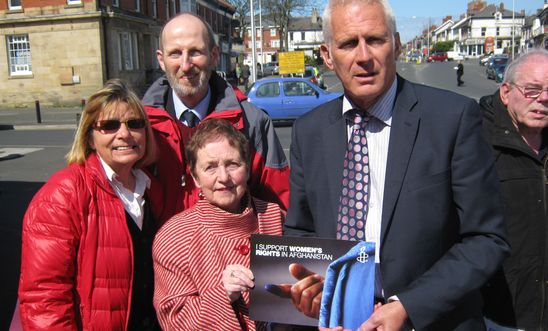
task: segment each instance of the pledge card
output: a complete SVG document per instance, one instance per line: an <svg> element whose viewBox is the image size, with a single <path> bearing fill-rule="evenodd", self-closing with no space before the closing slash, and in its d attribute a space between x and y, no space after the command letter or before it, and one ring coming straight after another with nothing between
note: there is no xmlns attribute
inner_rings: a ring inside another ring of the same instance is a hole
<svg viewBox="0 0 548 331"><path fill-rule="evenodd" d="M345 320L345 316L354 315L355 319L363 321L371 314L373 303L374 273L374 244L360 241L350 241L305 237L274 236L257 234L251 236L251 269L255 277L255 288L250 291L250 317L254 320L296 325L323 326L341 325L351 330L354 324ZM292 284L315 273L321 277L321 282L311 281L323 287L322 301L319 319L305 316L292 303L290 291ZM357 298L360 302L349 303Z"/></svg>

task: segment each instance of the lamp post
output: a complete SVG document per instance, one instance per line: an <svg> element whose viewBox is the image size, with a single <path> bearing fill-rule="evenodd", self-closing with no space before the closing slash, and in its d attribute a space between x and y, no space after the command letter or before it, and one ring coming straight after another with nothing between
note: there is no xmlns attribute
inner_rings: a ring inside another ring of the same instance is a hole
<svg viewBox="0 0 548 331"><path fill-rule="evenodd" d="M512 60L514 59L515 47L515 2L516 1L512 0L512 39Z"/></svg>
<svg viewBox="0 0 548 331"><path fill-rule="evenodd" d="M428 20L427 35L427 58L429 57L430 51L430 30L429 32L431 22L429 16Z"/></svg>
<svg viewBox="0 0 548 331"><path fill-rule="evenodd" d="M254 4L254 0L250 0L250 13L251 29L252 51L252 82L255 82L257 77L257 59L256 40L255 19Z"/></svg>
<svg viewBox="0 0 548 331"><path fill-rule="evenodd" d="M259 19L260 39L260 47L261 51L260 52L261 66L261 70L265 69L264 68L264 48L263 39L264 35L262 21L262 17L261 0L258 0L259 8Z"/></svg>

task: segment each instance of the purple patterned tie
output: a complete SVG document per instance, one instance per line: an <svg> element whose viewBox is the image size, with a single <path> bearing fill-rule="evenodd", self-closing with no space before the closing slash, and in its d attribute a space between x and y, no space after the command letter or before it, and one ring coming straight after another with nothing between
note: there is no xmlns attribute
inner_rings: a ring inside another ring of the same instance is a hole
<svg viewBox="0 0 548 331"><path fill-rule="evenodd" d="M339 207L337 226L337 239L348 240L365 240L365 225L368 207L369 185L369 170L368 149L365 129L370 117L366 114L364 118L359 110L353 110L346 113L349 119L353 120L352 134L348 144L344 165L343 175L342 190Z"/></svg>

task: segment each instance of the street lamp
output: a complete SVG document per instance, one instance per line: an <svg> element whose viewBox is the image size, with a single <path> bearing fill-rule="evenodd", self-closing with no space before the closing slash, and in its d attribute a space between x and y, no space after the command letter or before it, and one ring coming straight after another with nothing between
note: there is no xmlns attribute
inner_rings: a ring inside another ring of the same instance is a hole
<svg viewBox="0 0 548 331"><path fill-rule="evenodd" d="M428 19L427 36L427 57L429 56L430 52L430 23L431 25L430 16Z"/></svg>
<svg viewBox="0 0 548 331"><path fill-rule="evenodd" d="M250 13L251 29L252 51L252 82L255 82L257 78L257 59L256 40L255 19L254 4L254 0L250 0Z"/></svg>
<svg viewBox="0 0 548 331"><path fill-rule="evenodd" d="M261 65L261 69L264 69L264 46L263 39L264 35L262 21L262 17L261 0L258 0L259 8L259 19L260 39L260 47L261 51L260 53Z"/></svg>
<svg viewBox="0 0 548 331"><path fill-rule="evenodd" d="M515 47L515 8L515 1L513 0L512 3L512 60L514 59Z"/></svg>

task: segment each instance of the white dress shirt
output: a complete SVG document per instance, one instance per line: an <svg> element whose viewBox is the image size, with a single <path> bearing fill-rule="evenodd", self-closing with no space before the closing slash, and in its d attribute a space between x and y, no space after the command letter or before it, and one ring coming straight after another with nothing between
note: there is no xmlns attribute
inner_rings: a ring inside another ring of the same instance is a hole
<svg viewBox="0 0 548 331"><path fill-rule="evenodd" d="M176 94L174 90L172 90L172 96L174 104L175 112L178 119L180 119L182 114L187 110L189 110L197 116L200 122L207 116L209 109L208 109L211 96L211 90L209 87L206 95L194 108L190 108L183 103ZM185 125L189 125L183 119L182 121Z"/></svg>
<svg viewBox="0 0 548 331"><path fill-rule="evenodd" d="M107 164L99 157L100 160L109 182L114 191L123 203L125 210L131 217L138 227L142 230L144 214L144 208L145 200L144 198L145 190L150 187L150 179L141 169L131 169L136 180L134 192L124 187L122 183L117 179L118 175L113 171L111 167Z"/></svg>
<svg viewBox="0 0 548 331"><path fill-rule="evenodd" d="M364 110L371 116L366 128L366 135L368 147L369 163L370 175L369 173L370 189L368 207L365 229L365 239L366 241L375 243L375 262L380 263L380 240L383 200L388 150L390 135L393 108L396 94L397 84L397 76L392 85L381 97L377 102L368 109ZM358 108L344 95L343 102L343 116L348 111ZM347 136L349 141L352 134L353 123L347 120Z"/></svg>

